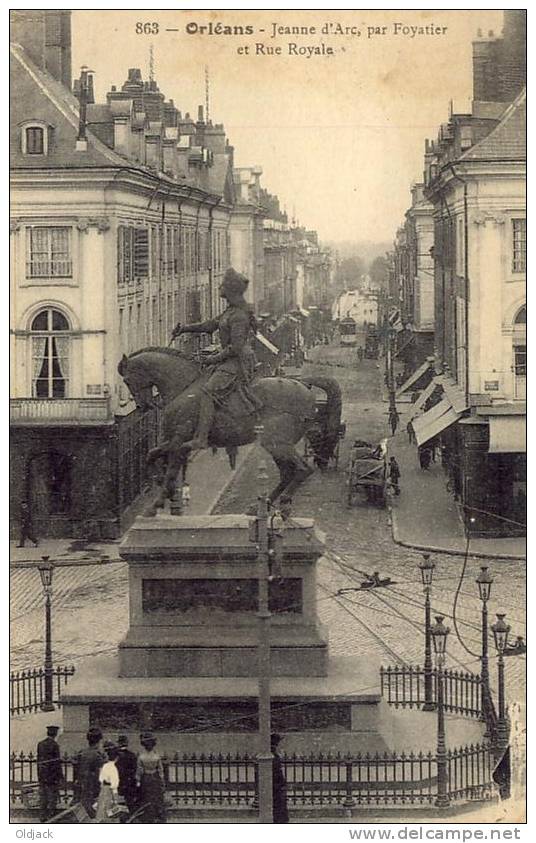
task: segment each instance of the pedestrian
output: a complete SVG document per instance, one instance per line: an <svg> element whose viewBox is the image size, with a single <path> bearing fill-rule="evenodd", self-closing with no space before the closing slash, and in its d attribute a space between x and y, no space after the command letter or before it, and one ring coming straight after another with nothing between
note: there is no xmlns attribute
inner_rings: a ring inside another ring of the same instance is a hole
<svg viewBox="0 0 536 843"><path fill-rule="evenodd" d="M136 811L138 803L138 786L136 776L138 759L136 754L128 749L128 738L124 735L119 735L117 739L117 744L118 754L115 760L119 778L118 794L124 799L130 816ZM120 821L126 822L127 818L125 815Z"/></svg>
<svg viewBox="0 0 536 843"><path fill-rule="evenodd" d="M419 456L419 463L422 470L428 470L431 460L431 455L429 449L427 448L420 447L418 452Z"/></svg>
<svg viewBox="0 0 536 843"><path fill-rule="evenodd" d="M415 442L415 439L413 427L411 420L407 422L406 429L408 436L408 443L411 444Z"/></svg>
<svg viewBox="0 0 536 843"><path fill-rule="evenodd" d="M116 821L122 813L118 805L119 774L115 763L118 753L117 747L112 742L108 741L104 745L104 751L107 759L103 764L99 772L99 782L100 788L97 805L95 818L97 823L104 823Z"/></svg>
<svg viewBox="0 0 536 843"><path fill-rule="evenodd" d="M399 466L394 456L392 456L389 461L389 477L396 496L400 495L400 490L399 481L401 474Z"/></svg>
<svg viewBox="0 0 536 843"><path fill-rule="evenodd" d="M396 432L399 420L399 416L397 411L395 407L392 407L389 411L389 424L391 428L392 434L394 436Z"/></svg>
<svg viewBox="0 0 536 843"><path fill-rule="evenodd" d="M75 791L78 799L89 815L91 819L95 818L94 805L99 796L100 788L99 773L106 759L99 747L103 737L101 730L96 727L91 727L86 734L87 748L79 752L75 760Z"/></svg>
<svg viewBox="0 0 536 843"><path fill-rule="evenodd" d="M271 749L273 757L272 764L273 811L273 824L283 824L289 822L287 803L286 778L284 776L282 760L278 752L278 747L281 741L281 735L274 733L271 736Z"/></svg>
<svg viewBox="0 0 536 843"><path fill-rule="evenodd" d="M39 785L40 813L40 822L47 823L57 812L57 805L59 793L59 785L64 779L60 757L60 750L56 738L59 731L59 726L51 725L46 727L47 737L40 741L37 746L37 774Z"/></svg>
<svg viewBox="0 0 536 843"><path fill-rule="evenodd" d="M26 500L22 500L20 507L20 538L18 547L24 547L26 539L30 539L36 548L38 545L38 541L35 535L32 522L32 515L30 507Z"/></svg>
<svg viewBox="0 0 536 843"><path fill-rule="evenodd" d="M140 742L142 749L138 755L137 778L139 785L139 804L143 811L141 822L153 824L166 822L164 795L164 776L161 756L155 749L157 740L150 732L140 735Z"/></svg>

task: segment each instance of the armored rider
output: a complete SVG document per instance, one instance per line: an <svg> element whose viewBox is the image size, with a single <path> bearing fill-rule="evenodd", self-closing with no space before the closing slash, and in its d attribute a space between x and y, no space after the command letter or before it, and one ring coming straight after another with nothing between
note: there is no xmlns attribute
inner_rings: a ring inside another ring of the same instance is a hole
<svg viewBox="0 0 536 843"><path fill-rule="evenodd" d="M213 319L184 326L177 324L172 333L172 340L185 333L213 333L218 329L222 351L206 355L206 365L214 368L203 387L201 396L198 425L195 437L189 444L194 449L208 448L208 439L215 413L215 404L222 404L234 390L241 387L253 410L258 409L258 402L247 389L247 385L253 378L256 362L251 342L256 330L256 322L255 317L244 297L244 293L249 283L247 278L231 268L226 271L219 289L220 296L227 301L228 305L221 315Z"/></svg>

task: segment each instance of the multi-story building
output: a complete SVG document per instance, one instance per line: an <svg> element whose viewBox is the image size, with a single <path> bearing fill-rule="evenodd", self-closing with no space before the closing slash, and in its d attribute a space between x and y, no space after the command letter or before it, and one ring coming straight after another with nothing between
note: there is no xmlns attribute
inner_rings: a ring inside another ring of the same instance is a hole
<svg viewBox="0 0 536 843"><path fill-rule="evenodd" d="M522 531L525 514L526 436L526 96L523 87L524 41L520 35L525 25L525 11L505 11L504 39L478 40L474 46L474 100L471 114L452 114L448 123L441 127L437 142L426 145L426 195L433 208L435 281L435 338L436 370L443 374L445 410L442 423L435 418L433 429L441 428L469 531L475 534L503 535ZM494 55L483 69L482 55Z"/></svg>
<svg viewBox="0 0 536 843"><path fill-rule="evenodd" d="M393 262L393 282L397 295L396 306L399 310L400 330L398 338L398 356L404 363L404 370L409 379L414 373L433 352L434 344L434 278L433 247L434 227L431 204L424 198L424 185L416 182L411 189L412 203L405 216L405 223L398 230L394 245Z"/></svg>
<svg viewBox="0 0 536 843"><path fill-rule="evenodd" d="M222 309L217 287L230 264L252 277L251 295L262 275L262 217L258 201L258 171L233 171L233 156L222 126L204 122L201 109L196 123L165 100L154 81L144 82L138 69L132 69L120 91L111 89L104 104L93 104L91 77L84 71L71 92L70 12L36 10L12 12L11 91L10 140L11 156L11 380L12 514L16 522L20 500L28 499L39 535L117 535L144 483L145 454L156 438L156 418L138 411L116 370L120 358L143 346L167 345L174 324L207 318Z"/></svg>

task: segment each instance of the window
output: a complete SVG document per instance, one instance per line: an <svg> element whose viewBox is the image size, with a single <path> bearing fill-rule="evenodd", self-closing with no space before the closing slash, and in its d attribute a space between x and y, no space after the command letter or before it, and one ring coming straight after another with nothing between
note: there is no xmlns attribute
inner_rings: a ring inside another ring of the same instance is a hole
<svg viewBox="0 0 536 843"><path fill-rule="evenodd" d="M38 313L32 321L30 330L32 334L32 397L47 399L53 398L58 399L67 397L68 390L70 363L70 326L65 316L59 311L53 308L46 308Z"/></svg>
<svg viewBox="0 0 536 843"><path fill-rule="evenodd" d="M27 228L26 233L27 254L26 273L28 278L44 278L59 277L67 278L72 277L71 232L70 227L48 227L37 226Z"/></svg>
<svg viewBox="0 0 536 843"><path fill-rule="evenodd" d="M149 269L149 233L147 228L138 228L119 226L118 231L118 283L130 283L135 279L148 277Z"/></svg>
<svg viewBox="0 0 536 843"><path fill-rule="evenodd" d="M515 273L526 273L526 219L512 219L513 246L512 261L512 271Z"/></svg>
<svg viewBox="0 0 536 843"><path fill-rule="evenodd" d="M21 127L21 147L23 155L46 155L48 152L49 132L52 128L39 121L27 121Z"/></svg>
<svg viewBox="0 0 536 843"><path fill-rule="evenodd" d="M514 395L515 399L526 400L526 384L527 364L526 345L515 345L513 350L514 352L514 382Z"/></svg>
<svg viewBox="0 0 536 843"><path fill-rule="evenodd" d="M527 313L526 306L522 306L517 313L514 322L514 326L521 326L526 325L527 317Z"/></svg>
<svg viewBox="0 0 536 843"><path fill-rule="evenodd" d="M26 135L26 154L37 154L41 155L44 154L44 129L41 127L29 127L25 129Z"/></svg>

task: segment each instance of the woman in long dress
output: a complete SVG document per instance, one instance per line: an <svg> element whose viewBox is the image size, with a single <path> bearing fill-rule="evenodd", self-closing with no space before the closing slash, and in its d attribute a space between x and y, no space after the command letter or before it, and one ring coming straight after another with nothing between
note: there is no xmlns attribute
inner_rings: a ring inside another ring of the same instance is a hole
<svg viewBox="0 0 536 843"><path fill-rule="evenodd" d="M104 746L107 758L99 773L100 790L97 805L95 821L99 823L109 823L117 821L119 813L118 806L118 796L119 776L115 762L118 752L114 744L107 742Z"/></svg>
<svg viewBox="0 0 536 843"><path fill-rule="evenodd" d="M157 739L150 733L145 733L140 736L140 743L142 747L138 756L137 779L139 783L139 806L144 811L139 821L147 823L166 823L164 795L164 775L161 757L155 749Z"/></svg>

